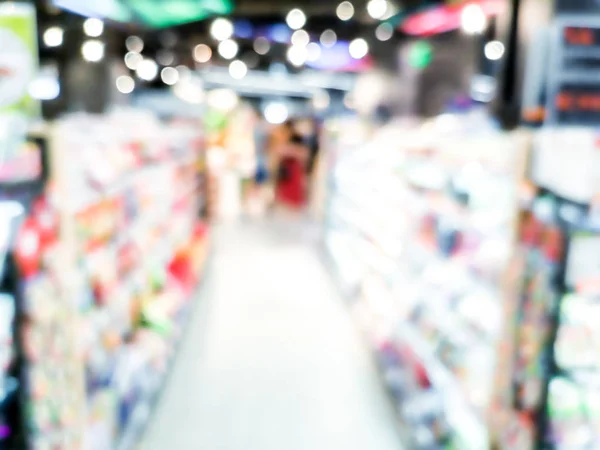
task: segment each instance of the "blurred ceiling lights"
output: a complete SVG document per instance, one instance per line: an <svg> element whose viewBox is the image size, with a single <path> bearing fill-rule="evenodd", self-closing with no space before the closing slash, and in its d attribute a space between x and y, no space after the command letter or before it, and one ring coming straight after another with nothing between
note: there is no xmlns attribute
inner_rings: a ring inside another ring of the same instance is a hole
<svg viewBox="0 0 600 450"><path fill-rule="evenodd" d="M382 19L386 14L388 10L388 4L387 0L370 0L367 5L367 11L370 16L374 19Z"/></svg>
<svg viewBox="0 0 600 450"><path fill-rule="evenodd" d="M47 66L41 68L38 73L38 74L29 85L29 93L32 98L44 101L54 100L60 96L61 89L58 77L58 69L54 66Z"/></svg>
<svg viewBox="0 0 600 450"><path fill-rule="evenodd" d="M349 46L349 52L352 58L357 59L361 59L365 57L368 53L369 48L367 43L363 38L359 38L352 41Z"/></svg>
<svg viewBox="0 0 600 450"><path fill-rule="evenodd" d="M469 4L462 9L461 16L461 26L464 32L468 34L480 34L484 32L487 25L487 17L480 5L474 4Z"/></svg>
<svg viewBox="0 0 600 450"><path fill-rule="evenodd" d="M231 62L229 66L229 73L233 79L243 79L246 75L248 71L247 65L243 61L239 60L236 60Z"/></svg>
<svg viewBox="0 0 600 450"><path fill-rule="evenodd" d="M130 69L131 70L136 70L139 64L143 59L142 55L138 53L134 52L129 52L125 55L124 60L126 67Z"/></svg>
<svg viewBox="0 0 600 450"><path fill-rule="evenodd" d="M295 8L288 13L286 17L286 22L289 27L294 30L297 30L303 27L306 23L306 16L302 10Z"/></svg>
<svg viewBox="0 0 600 450"><path fill-rule="evenodd" d="M90 18L84 21L83 26L84 32L87 36L96 38L102 35L104 30L104 24L102 20L95 18Z"/></svg>
<svg viewBox="0 0 600 450"><path fill-rule="evenodd" d="M300 67L305 64L308 58L308 51L306 47L300 46L291 46L287 52L287 57L290 63L296 67Z"/></svg>
<svg viewBox="0 0 600 450"><path fill-rule="evenodd" d="M119 76L116 81L116 86L118 91L124 94L130 94L135 88L135 82L132 77L125 75L123 76Z"/></svg>
<svg viewBox="0 0 600 450"><path fill-rule="evenodd" d="M264 55L268 53L270 49L270 42L264 37L258 37L254 42L253 47L255 52L260 55Z"/></svg>
<svg viewBox="0 0 600 450"><path fill-rule="evenodd" d="M268 104L265 108L264 112L264 116L267 121L272 124L282 124L287 120L289 116L289 112L287 107L284 103L278 102L274 102Z"/></svg>
<svg viewBox="0 0 600 450"><path fill-rule="evenodd" d="M43 41L46 47L58 47L63 44L64 36L64 30L60 27L55 26L49 28L44 32L43 37Z"/></svg>
<svg viewBox="0 0 600 450"><path fill-rule="evenodd" d="M97 62L101 61L104 57L105 47L104 43L98 40L86 40L82 45L81 49L81 53L84 59L89 62Z"/></svg>
<svg viewBox="0 0 600 450"><path fill-rule="evenodd" d="M219 18L212 22L210 29L210 33L213 38L218 41L223 41L231 38L234 32L234 27L232 23L228 20L224 18Z"/></svg>
<svg viewBox="0 0 600 450"><path fill-rule="evenodd" d="M141 79L147 81L153 81L157 77L158 73L158 66L154 60L150 59L143 59L138 65L136 71L137 76Z"/></svg>
<svg viewBox="0 0 600 450"><path fill-rule="evenodd" d="M206 63L211 60L212 54L212 50L208 45L204 44L198 44L194 49L193 56L195 61L199 63Z"/></svg>
<svg viewBox="0 0 600 450"><path fill-rule="evenodd" d="M307 56L307 60L310 62L314 62L319 60L321 56L322 53L321 48L319 44L315 42L314 42L307 44L307 49L308 53Z"/></svg>
<svg viewBox="0 0 600 450"><path fill-rule="evenodd" d="M337 36L335 32L330 29L324 30L320 37L320 41L323 46L327 48L331 48L332 47L336 44L337 40Z"/></svg>
<svg viewBox="0 0 600 450"><path fill-rule="evenodd" d="M234 58L238 54L239 48L238 43L230 39L227 39L219 43L218 49L218 53L225 59L229 60Z"/></svg>
<svg viewBox="0 0 600 450"><path fill-rule="evenodd" d="M336 10L336 14L339 19L343 21L347 21L351 19L354 15L355 11L354 7L351 2L347 1L342 1L338 6Z"/></svg>
<svg viewBox="0 0 600 450"><path fill-rule="evenodd" d="M503 43L499 41L490 41L485 45L484 50L485 57L493 61L500 60L503 56L505 52L505 47Z"/></svg>
<svg viewBox="0 0 600 450"><path fill-rule="evenodd" d="M128 51L133 52L140 53L143 51L144 47L144 42L140 37L136 36L131 36L126 39L126 47Z"/></svg>
<svg viewBox="0 0 600 450"><path fill-rule="evenodd" d="M292 45L305 47L309 44L310 40L309 34L308 34L305 30L301 29L296 31L292 34L291 41Z"/></svg>
<svg viewBox="0 0 600 450"><path fill-rule="evenodd" d="M394 31L392 25L386 22L385 22L383 23L382 23L376 28L375 33L376 38L380 41L387 41L392 38Z"/></svg>
<svg viewBox="0 0 600 450"><path fill-rule="evenodd" d="M162 69L161 74L161 80L167 85L171 86L176 84L179 80L179 73L175 68L171 67L166 67Z"/></svg>
<svg viewBox="0 0 600 450"><path fill-rule="evenodd" d="M162 49L157 52L157 62L163 66L167 66L172 65L175 61L175 55L173 51L171 50L166 49Z"/></svg>

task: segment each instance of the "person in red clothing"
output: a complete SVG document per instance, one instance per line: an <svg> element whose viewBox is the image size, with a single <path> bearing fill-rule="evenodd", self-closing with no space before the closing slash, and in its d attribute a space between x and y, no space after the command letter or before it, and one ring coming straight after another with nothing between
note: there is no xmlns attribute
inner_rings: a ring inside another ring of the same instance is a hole
<svg viewBox="0 0 600 450"><path fill-rule="evenodd" d="M303 142L302 138L296 131L293 122L289 121L283 125L283 131L286 137L286 142L276 149L279 164L276 183L276 200L278 204L297 210L302 208L306 203L307 182L306 167L310 156L310 152L307 146Z"/></svg>

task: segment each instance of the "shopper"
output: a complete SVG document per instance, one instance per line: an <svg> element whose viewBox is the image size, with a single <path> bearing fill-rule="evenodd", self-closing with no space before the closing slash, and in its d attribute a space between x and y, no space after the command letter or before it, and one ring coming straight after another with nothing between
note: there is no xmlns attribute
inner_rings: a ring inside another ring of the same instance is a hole
<svg viewBox="0 0 600 450"><path fill-rule="evenodd" d="M303 141L301 136L298 134L292 121L287 121L281 128L282 133L285 137L285 143L275 149L278 160L278 168L276 184L276 200L278 205L286 207L291 209L298 210L304 207L306 202L306 194L307 184L306 167L310 157L310 151Z"/></svg>

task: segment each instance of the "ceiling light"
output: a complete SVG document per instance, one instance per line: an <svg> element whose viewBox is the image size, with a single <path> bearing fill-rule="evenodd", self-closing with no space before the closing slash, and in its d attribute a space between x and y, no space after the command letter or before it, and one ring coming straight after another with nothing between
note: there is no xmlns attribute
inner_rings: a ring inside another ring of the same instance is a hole
<svg viewBox="0 0 600 450"><path fill-rule="evenodd" d="M205 63L209 61L211 59L212 55L212 51L210 47L208 45L204 44L199 44L194 48L194 52L193 56L195 60L199 63Z"/></svg>
<svg viewBox="0 0 600 450"><path fill-rule="evenodd" d="M136 70L138 65L143 59L142 55L138 53L134 52L128 52L125 56L124 60L126 67L130 69L131 70Z"/></svg>
<svg viewBox="0 0 600 450"><path fill-rule="evenodd" d="M143 51L144 47L144 42L140 37L136 36L131 36L126 39L126 47L128 51L133 52L140 53Z"/></svg>
<svg viewBox="0 0 600 450"><path fill-rule="evenodd" d="M486 57L490 60L495 61L501 59L505 52L505 47L503 43L499 41L490 41L485 45L484 49L484 53Z"/></svg>
<svg viewBox="0 0 600 450"><path fill-rule="evenodd" d="M229 73L233 79L241 79L245 77L248 71L248 69L246 65L243 61L239 60L236 60L231 62L229 66Z"/></svg>
<svg viewBox="0 0 600 450"><path fill-rule="evenodd" d="M370 0L367 5L367 11L370 16L375 19L380 19L384 17L386 13L388 8L388 4L387 0Z"/></svg>
<svg viewBox="0 0 600 450"><path fill-rule="evenodd" d="M330 103L330 96L326 90L318 90L313 96L312 100L312 104L315 110L322 111L328 108Z"/></svg>
<svg viewBox="0 0 600 450"><path fill-rule="evenodd" d="M43 40L44 44L48 47L58 47L63 44L64 34L64 30L59 27L50 27L44 32L43 36Z"/></svg>
<svg viewBox="0 0 600 450"><path fill-rule="evenodd" d="M336 10L336 13L339 19L343 21L347 21L351 19L354 15L355 9L354 11L354 7L351 2L347 1L342 1L338 6Z"/></svg>
<svg viewBox="0 0 600 450"><path fill-rule="evenodd" d="M84 22L83 26L84 32L87 36L92 37L98 37L102 35L104 30L104 24L102 20L95 18L89 18Z"/></svg>
<svg viewBox="0 0 600 450"><path fill-rule="evenodd" d="M291 41L292 45L299 46L306 46L309 44L310 40L309 34L304 30L301 29L296 31L292 34Z"/></svg>
<svg viewBox="0 0 600 450"><path fill-rule="evenodd" d="M307 60L311 62L315 62L319 60L322 52L319 44L315 42L308 44L307 49L308 54L307 56Z"/></svg>
<svg viewBox="0 0 600 450"><path fill-rule="evenodd" d="M234 109L237 105L239 101L239 97L237 95L233 90L229 89L216 89L209 92L207 96L207 102L210 107L219 111L228 112Z"/></svg>
<svg viewBox="0 0 600 450"><path fill-rule="evenodd" d="M349 46L349 52L352 58L357 59L361 59L367 55L369 48L367 43L363 38L359 38L352 41Z"/></svg>
<svg viewBox="0 0 600 450"><path fill-rule="evenodd" d="M143 59L138 65L136 71L137 76L141 79L147 81L152 81L157 77L158 73L158 66L154 60L150 59Z"/></svg>
<svg viewBox="0 0 600 450"><path fill-rule="evenodd" d="M291 64L297 67L299 67L305 64L307 60L308 56L308 52L306 47L295 46L291 46L287 52L287 57Z"/></svg>
<svg viewBox="0 0 600 450"><path fill-rule="evenodd" d="M302 10L295 8L288 13L286 17L286 22L291 29L297 30L303 27L306 23L306 16Z"/></svg>
<svg viewBox="0 0 600 450"><path fill-rule="evenodd" d="M135 86L135 82L132 77L124 75L125 76L119 76L116 81L116 86L118 91L124 94L129 94L134 91Z"/></svg>
<svg viewBox="0 0 600 450"><path fill-rule="evenodd" d="M179 98L184 101L193 104L200 104L204 102L206 96L205 94L204 87L201 81L196 79L191 79L184 82L180 82L175 85L173 89L173 93Z"/></svg>
<svg viewBox="0 0 600 450"><path fill-rule="evenodd" d="M377 39L381 41L387 41L392 38L394 30L393 29L392 25L386 22L382 23L376 28L375 33Z"/></svg>
<svg viewBox="0 0 600 450"><path fill-rule="evenodd" d="M264 37L258 37L254 42L253 47L255 52L260 55L264 55L268 53L270 49L270 42Z"/></svg>
<svg viewBox="0 0 600 450"><path fill-rule="evenodd" d="M320 41L323 46L327 48L331 48L335 45L337 41L337 36L336 34L333 30L329 29L323 32L320 37Z"/></svg>
<svg viewBox="0 0 600 450"><path fill-rule="evenodd" d="M221 56L226 59L232 59L238 54L239 48L238 43L230 39L228 39L221 42L218 47L218 51Z"/></svg>
<svg viewBox="0 0 600 450"><path fill-rule="evenodd" d="M163 66L168 66L172 65L175 61L175 55L172 50L162 49L157 52L157 56L156 58L158 63Z"/></svg>
<svg viewBox="0 0 600 450"><path fill-rule="evenodd" d="M166 67L162 69L161 74L161 80L162 80L164 84L171 86L176 84L179 80L179 73L175 68L171 67Z"/></svg>
<svg viewBox="0 0 600 450"><path fill-rule="evenodd" d="M233 24L228 20L224 18L217 18L212 22L210 29L210 33L213 38L219 41L223 41L230 38L233 34L234 30Z"/></svg>
<svg viewBox="0 0 600 450"><path fill-rule="evenodd" d="M487 25L487 20L486 16L480 5L474 4L469 4L462 9L461 16L461 26L464 32L468 34L481 34L485 29Z"/></svg>
<svg viewBox="0 0 600 450"><path fill-rule="evenodd" d="M101 61L104 57L104 53L105 49L104 43L98 40L89 40L84 42L81 48L81 53L83 57L86 61L93 62L97 62Z"/></svg>
<svg viewBox="0 0 600 450"><path fill-rule="evenodd" d="M60 88L60 84L58 78L58 70L54 67L44 67L39 71L37 76L32 81L29 86L29 93L31 97L38 100L47 101L53 100L59 97L61 89Z"/></svg>
<svg viewBox="0 0 600 450"><path fill-rule="evenodd" d="M264 116L267 121L272 124L281 124L285 122L289 116L289 112L287 106L283 103L278 102L274 102L269 104L265 107Z"/></svg>

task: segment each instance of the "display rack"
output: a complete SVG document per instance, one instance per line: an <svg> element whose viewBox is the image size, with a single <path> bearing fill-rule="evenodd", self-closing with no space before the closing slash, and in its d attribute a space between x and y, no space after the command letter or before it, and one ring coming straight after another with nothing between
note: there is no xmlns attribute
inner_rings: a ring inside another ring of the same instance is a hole
<svg viewBox="0 0 600 450"><path fill-rule="evenodd" d="M50 177L44 188L44 196L37 198L19 229L15 254L22 311L20 336L23 344L24 424L28 445L17 448L79 450L130 449L137 445L182 333L202 274L208 250L208 230L201 217L205 204L204 141L199 124L182 122L163 123L144 113L127 111L104 116L75 115L60 120L48 130Z"/></svg>
<svg viewBox="0 0 600 450"><path fill-rule="evenodd" d="M494 379L504 327L505 276L513 247L517 207L519 173L522 162L514 136L498 132L480 113L467 116L445 116L421 125L392 124L361 140L352 139L353 145L337 145L332 171L325 243L345 292L350 293L352 311L366 334L377 355L387 385L395 400L407 439L408 449L488 449L490 441L489 415L492 409L495 389Z"/></svg>

